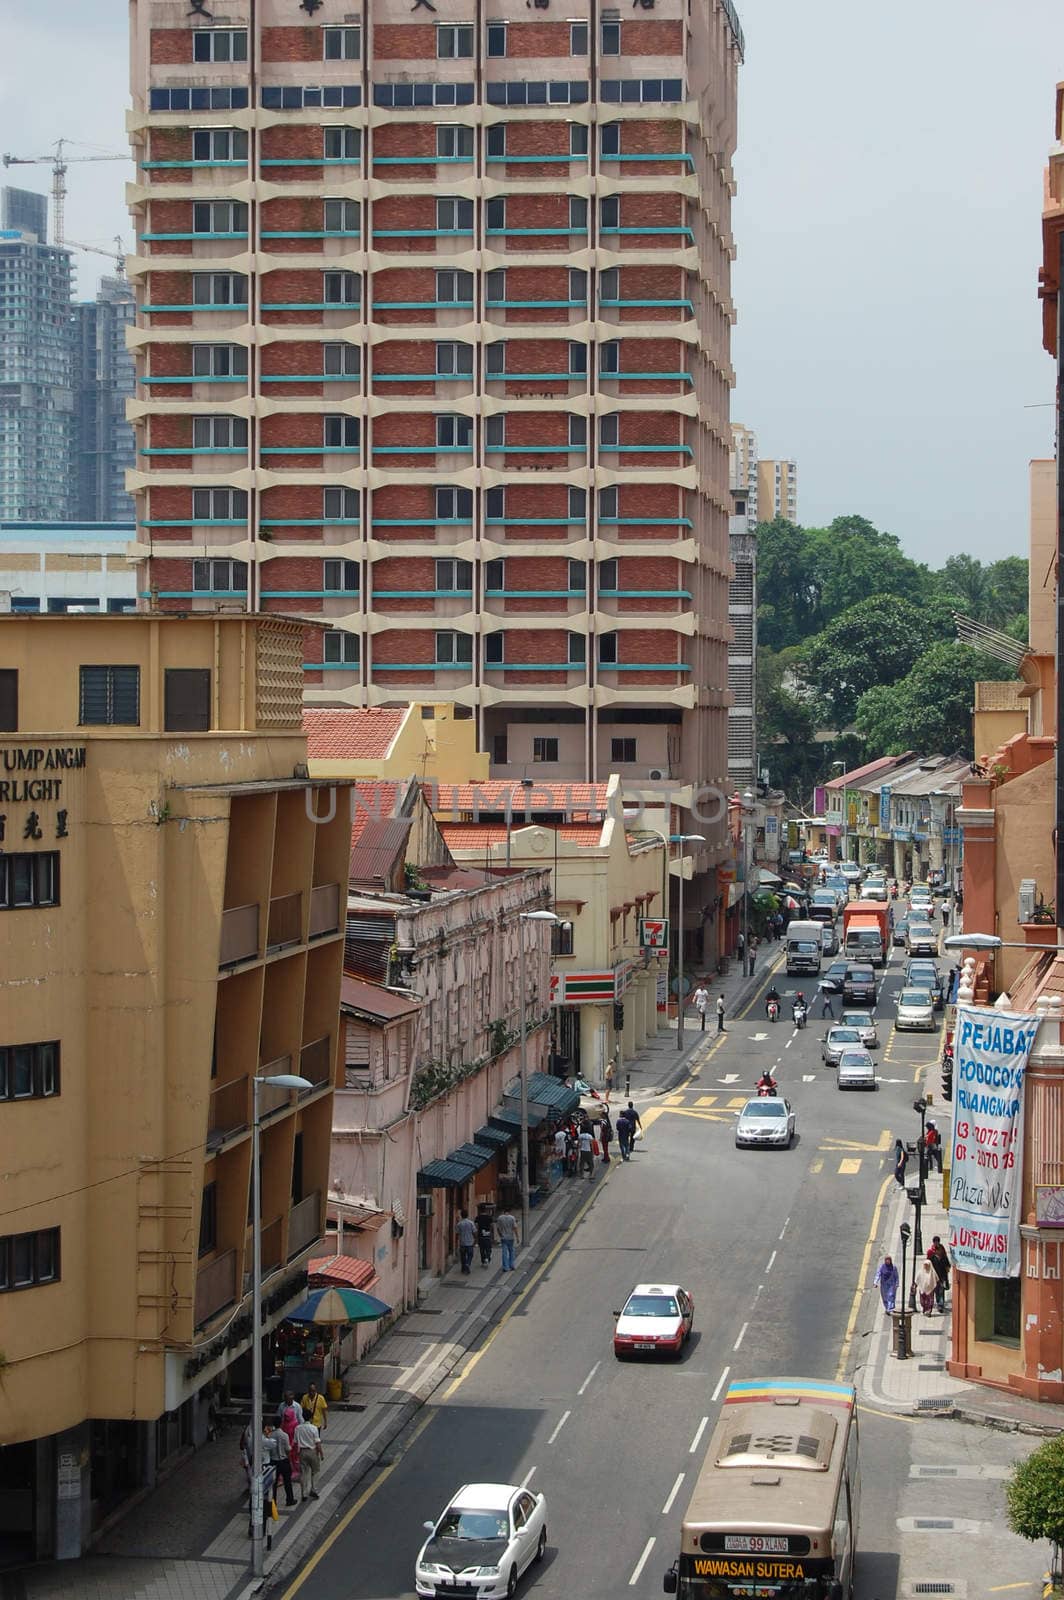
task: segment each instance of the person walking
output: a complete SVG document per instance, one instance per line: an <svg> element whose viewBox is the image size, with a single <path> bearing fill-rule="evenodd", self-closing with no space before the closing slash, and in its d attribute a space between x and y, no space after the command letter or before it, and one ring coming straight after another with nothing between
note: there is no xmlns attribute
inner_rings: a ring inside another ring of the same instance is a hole
<svg viewBox="0 0 1064 1600"><path fill-rule="evenodd" d="M301 1402L304 1413L309 1410L311 1414L311 1420L322 1434L326 1429L328 1407L325 1399L313 1382L308 1385L308 1389Z"/></svg>
<svg viewBox="0 0 1064 1600"><path fill-rule="evenodd" d="M834 1008L834 997L839 992L835 980L826 978L819 982L818 989L821 999L820 1017L829 1016L834 1020L836 1014Z"/></svg>
<svg viewBox="0 0 1064 1600"><path fill-rule="evenodd" d="M611 1056L607 1063L604 1076L605 1088L605 1102L608 1106L610 1097L614 1084L616 1072L615 1058Z"/></svg>
<svg viewBox="0 0 1064 1600"><path fill-rule="evenodd" d="M634 1126L630 1120L627 1111L622 1109L618 1116L616 1124L616 1131L619 1149L622 1161L627 1162L630 1158L630 1151Z"/></svg>
<svg viewBox="0 0 1064 1600"><path fill-rule="evenodd" d="M709 1004L709 994L701 981L692 996L694 1007L700 1018L700 1031L705 1031L707 1009Z"/></svg>
<svg viewBox="0 0 1064 1600"><path fill-rule="evenodd" d="M941 1173L943 1168L942 1145L941 1135L934 1121L928 1121L924 1139L928 1173L934 1170Z"/></svg>
<svg viewBox="0 0 1064 1600"><path fill-rule="evenodd" d="M516 1218L508 1208L495 1217L495 1229L500 1243L501 1257L501 1270L506 1271L514 1270L516 1244L518 1240L518 1228Z"/></svg>
<svg viewBox="0 0 1064 1600"><path fill-rule="evenodd" d="M950 1286L950 1257L939 1235L934 1235L927 1257L936 1273L935 1298L936 1308L944 1315L946 1294Z"/></svg>
<svg viewBox="0 0 1064 1600"><path fill-rule="evenodd" d="M478 1212L475 1225L477 1241L482 1267L488 1267L491 1262L495 1233L494 1222L490 1211L481 1208Z"/></svg>
<svg viewBox="0 0 1064 1600"><path fill-rule="evenodd" d="M323 1452L320 1430L312 1419L312 1412L304 1406L304 1418L296 1430L296 1441L300 1451L301 1473L301 1504L308 1499L319 1499L316 1487L317 1476L321 1469L323 1461Z"/></svg>
<svg viewBox="0 0 1064 1600"><path fill-rule="evenodd" d="M609 1165L611 1160L609 1147L614 1135L614 1132L609 1113L605 1107L599 1121L598 1134L601 1151L602 1165Z"/></svg>
<svg viewBox="0 0 1064 1600"><path fill-rule="evenodd" d="M877 1270L873 1285L879 1289L884 1309L888 1315L895 1311L899 1280L898 1270L890 1255L885 1255Z"/></svg>
<svg viewBox="0 0 1064 1600"><path fill-rule="evenodd" d="M268 1458L275 1467L276 1476L284 1487L286 1498L286 1508L296 1504L293 1489L290 1442L284 1428L277 1427L270 1421L264 1425L264 1443L268 1450Z"/></svg>
<svg viewBox="0 0 1064 1600"><path fill-rule="evenodd" d="M934 1310L936 1288L938 1280L935 1268L930 1260L926 1258L920 1262L916 1271L915 1282L916 1291L919 1297L921 1308L925 1315L932 1315Z"/></svg>
<svg viewBox="0 0 1064 1600"><path fill-rule="evenodd" d="M594 1156L594 1139L589 1126L585 1123L580 1130L579 1139L579 1150L580 1169L581 1176L586 1170L590 1182L593 1178Z"/></svg>
<svg viewBox="0 0 1064 1600"><path fill-rule="evenodd" d="M894 1165L894 1177L899 1186L905 1187L905 1176L908 1160L908 1155L903 1142L900 1138L895 1140Z"/></svg>
<svg viewBox="0 0 1064 1600"><path fill-rule="evenodd" d="M456 1228L456 1232L462 1275L469 1275L473 1259L477 1238L476 1226L469 1217L467 1209L462 1209Z"/></svg>
<svg viewBox="0 0 1064 1600"><path fill-rule="evenodd" d="M626 1114L631 1127L630 1148L633 1148L636 1141L636 1129L642 1134L641 1121L639 1114L636 1110L633 1102L629 1099L626 1109Z"/></svg>
<svg viewBox="0 0 1064 1600"><path fill-rule="evenodd" d="M294 1392L287 1391L278 1414L279 1429L284 1432L289 1442L289 1457L291 1472L294 1479L298 1479L300 1475L299 1451L295 1441L296 1430L302 1418L302 1409L295 1400Z"/></svg>
<svg viewBox="0 0 1064 1600"><path fill-rule="evenodd" d="M717 1024L717 1030L718 1034L725 1032L725 1003L722 995L717 998L716 1006Z"/></svg>
<svg viewBox="0 0 1064 1600"><path fill-rule="evenodd" d="M554 1135L554 1150L555 1160L561 1162L564 1171L567 1143L567 1130L564 1124L559 1126Z"/></svg>

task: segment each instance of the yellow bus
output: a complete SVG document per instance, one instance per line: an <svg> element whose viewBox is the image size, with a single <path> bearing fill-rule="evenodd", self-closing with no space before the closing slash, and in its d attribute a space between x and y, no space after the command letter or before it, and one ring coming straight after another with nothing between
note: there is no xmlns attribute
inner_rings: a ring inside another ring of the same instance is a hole
<svg viewBox="0 0 1064 1600"><path fill-rule="evenodd" d="M858 1429L853 1386L811 1379L769 1378L731 1382L683 1522L679 1558L664 1576L664 1591L687 1600L729 1600L733 1597L769 1597L773 1600L852 1600L859 1496Z"/></svg>

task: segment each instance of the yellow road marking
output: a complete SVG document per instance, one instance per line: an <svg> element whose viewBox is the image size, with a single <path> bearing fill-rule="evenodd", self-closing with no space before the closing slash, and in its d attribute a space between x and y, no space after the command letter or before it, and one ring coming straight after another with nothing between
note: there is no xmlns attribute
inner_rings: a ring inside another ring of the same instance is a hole
<svg viewBox="0 0 1064 1600"><path fill-rule="evenodd" d="M931 1420L929 1416L883 1410L869 1405L859 1400L857 1408L860 1413L874 1415L886 1419L906 1423L921 1423ZM839 1379L835 1381L845 1381Z"/></svg>
<svg viewBox="0 0 1064 1600"><path fill-rule="evenodd" d="M842 1382L845 1378L854 1334L867 1279L870 1259L877 1237L881 1212L890 1186L895 1182L893 1174L889 1174L882 1182L873 1213L870 1230L858 1273L858 1279L840 1352L835 1381Z"/></svg>
<svg viewBox="0 0 1064 1600"><path fill-rule="evenodd" d="M1029 1580L1026 1582L1018 1582L989 1588L988 1593L1004 1592L1009 1590L1024 1589L1030 1588L1031 1585L1041 1580Z"/></svg>
<svg viewBox="0 0 1064 1600"><path fill-rule="evenodd" d="M861 1168L861 1162L860 1158L845 1158L840 1161L838 1169L839 1175L853 1175L859 1173Z"/></svg>
<svg viewBox="0 0 1064 1600"><path fill-rule="evenodd" d="M664 1114L674 1115L730 1125L734 1120L734 1114L722 1109L714 1111L692 1107L674 1106L662 1106L642 1115L644 1126L648 1125L649 1118Z"/></svg>
<svg viewBox="0 0 1064 1600"><path fill-rule="evenodd" d="M749 1096L732 1096L727 1102L727 1106L733 1109L745 1106L748 1102Z"/></svg>
<svg viewBox="0 0 1064 1600"><path fill-rule="evenodd" d="M719 1098L717 1094L699 1096L694 1103L697 1107L708 1107L716 1105Z"/></svg>
<svg viewBox="0 0 1064 1600"><path fill-rule="evenodd" d="M832 1136L825 1136L820 1148L829 1151L840 1151L845 1150L870 1153L887 1151L893 1142L889 1130L883 1130L876 1145L846 1140Z"/></svg>
<svg viewBox="0 0 1064 1600"><path fill-rule="evenodd" d="M812 1162L809 1169L812 1174L816 1174L822 1171L824 1166L824 1160L819 1158Z"/></svg>

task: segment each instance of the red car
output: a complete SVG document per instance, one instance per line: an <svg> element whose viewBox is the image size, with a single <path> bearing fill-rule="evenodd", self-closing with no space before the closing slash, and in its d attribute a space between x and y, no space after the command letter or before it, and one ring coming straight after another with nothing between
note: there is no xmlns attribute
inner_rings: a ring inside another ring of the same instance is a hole
<svg viewBox="0 0 1064 1600"><path fill-rule="evenodd" d="M639 1284L635 1287L617 1317L613 1338L614 1354L620 1360L631 1354L669 1354L678 1357L690 1335L693 1322L693 1302L689 1293L680 1285Z"/></svg>

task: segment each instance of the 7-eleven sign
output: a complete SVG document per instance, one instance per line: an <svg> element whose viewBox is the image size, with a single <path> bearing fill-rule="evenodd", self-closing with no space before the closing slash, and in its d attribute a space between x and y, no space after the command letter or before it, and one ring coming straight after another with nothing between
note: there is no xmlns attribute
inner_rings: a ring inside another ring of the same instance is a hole
<svg viewBox="0 0 1064 1600"><path fill-rule="evenodd" d="M641 947L646 949L665 950L669 948L669 920L664 918L654 919L646 918L639 921L639 934Z"/></svg>

